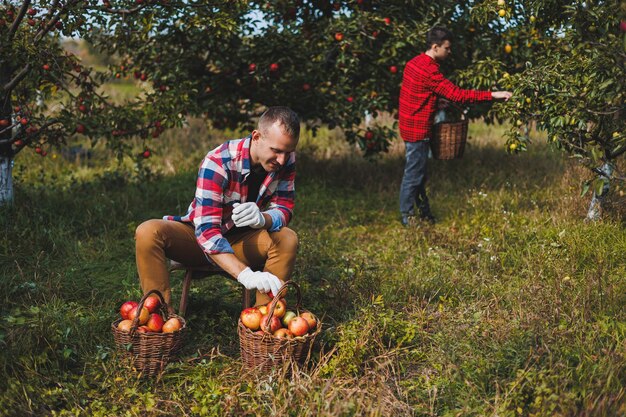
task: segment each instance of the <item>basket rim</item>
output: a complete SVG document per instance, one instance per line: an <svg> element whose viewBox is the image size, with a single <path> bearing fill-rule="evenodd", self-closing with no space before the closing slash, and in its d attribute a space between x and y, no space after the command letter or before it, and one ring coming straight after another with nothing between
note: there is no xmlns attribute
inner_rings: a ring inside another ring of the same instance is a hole
<svg viewBox="0 0 626 417"><path fill-rule="evenodd" d="M161 336L174 335L187 329L187 324L185 319L177 314L171 313L168 318L176 318L183 323L182 324L181 328L175 331L170 333L156 332L137 332L139 331L131 332L127 332L120 330L117 326L121 321L126 320L122 318L118 318L111 323L111 327L114 332L122 334L135 335L139 334L140 335L159 335Z"/></svg>
<svg viewBox="0 0 626 417"><path fill-rule="evenodd" d="M241 318L238 319L238 328L243 330L242 336L258 340L269 340L274 343L285 344L295 343L294 344L307 342L308 340L316 337L321 332L322 326L321 320L312 312L303 309L302 312L308 312L314 315L317 320L317 326L315 331L302 336L297 336L290 339L286 338L280 338L274 337L271 333L263 331L263 333L257 333L258 331L253 331L242 324Z"/></svg>

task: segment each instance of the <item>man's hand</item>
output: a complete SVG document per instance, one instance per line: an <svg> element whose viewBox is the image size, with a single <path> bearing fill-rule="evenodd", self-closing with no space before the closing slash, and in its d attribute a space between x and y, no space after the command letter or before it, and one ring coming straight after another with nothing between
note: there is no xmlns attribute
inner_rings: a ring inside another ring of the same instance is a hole
<svg viewBox="0 0 626 417"><path fill-rule="evenodd" d="M259 208L255 202L248 202L243 204L235 203L232 213L232 218L236 226L239 227L249 226L255 229L263 228L265 224L265 219Z"/></svg>
<svg viewBox="0 0 626 417"><path fill-rule="evenodd" d="M491 93L492 94L492 98L497 99L504 99L506 102L512 95L512 93L508 91L496 91Z"/></svg>
<svg viewBox="0 0 626 417"><path fill-rule="evenodd" d="M237 277L237 281L241 283L247 290L256 289L263 293L267 293L271 291L273 294L277 294L282 284L280 280L274 275L268 272L253 271L248 267L240 272Z"/></svg>

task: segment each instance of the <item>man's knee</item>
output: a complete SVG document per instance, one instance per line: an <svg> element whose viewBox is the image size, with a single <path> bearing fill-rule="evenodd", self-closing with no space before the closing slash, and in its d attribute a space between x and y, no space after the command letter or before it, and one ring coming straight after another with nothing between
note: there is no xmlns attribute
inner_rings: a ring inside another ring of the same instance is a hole
<svg viewBox="0 0 626 417"><path fill-rule="evenodd" d="M159 219L150 219L142 223L136 228L135 235L135 240L138 242L144 242L154 240L155 236L158 234L160 223Z"/></svg>
<svg viewBox="0 0 626 417"><path fill-rule="evenodd" d="M270 233L274 245L282 252L291 252L296 253L298 246L298 237L295 231L287 227L282 227L279 231Z"/></svg>

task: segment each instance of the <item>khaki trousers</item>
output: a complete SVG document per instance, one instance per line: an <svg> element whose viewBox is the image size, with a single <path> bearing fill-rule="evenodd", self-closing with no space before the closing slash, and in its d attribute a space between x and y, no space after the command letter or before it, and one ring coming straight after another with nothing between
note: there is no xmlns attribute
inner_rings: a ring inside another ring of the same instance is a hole
<svg viewBox="0 0 626 417"><path fill-rule="evenodd" d="M136 262L141 287L144 294L153 289L159 290L163 295L167 303L170 304L171 296L169 273L166 258L187 265L198 266L211 264L197 242L193 225L175 221L153 219L144 222L137 227L135 235L136 245ZM275 275L284 282L290 278L294 268L298 242L297 234L286 226L275 232L269 232L264 229L248 229L240 232L230 233L225 236L231 245L237 258L255 271L264 264L264 270ZM255 305L266 304L270 299L268 295L257 292Z"/></svg>

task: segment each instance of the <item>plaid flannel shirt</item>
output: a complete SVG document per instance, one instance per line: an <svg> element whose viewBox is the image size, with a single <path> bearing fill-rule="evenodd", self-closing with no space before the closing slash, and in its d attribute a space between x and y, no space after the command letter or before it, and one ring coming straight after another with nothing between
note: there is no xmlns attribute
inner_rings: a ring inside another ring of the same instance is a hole
<svg viewBox="0 0 626 417"><path fill-rule="evenodd" d="M235 226L231 216L234 203L246 203L248 194L247 178L250 173L250 151L251 135L246 138L228 141L208 153L202 161L197 179L195 197L189 206L187 213L182 216L164 216L164 220L169 220L193 223L197 242L207 254L234 253L228 241L223 235ZM256 203L261 209L268 208L263 212L270 215L272 222L269 232L276 231L288 224L292 216L295 197L295 152L291 152L285 166L278 171L268 173L260 188Z"/></svg>
<svg viewBox="0 0 626 417"><path fill-rule="evenodd" d="M423 52L409 61L405 66L399 100L399 127L402 140L409 142L414 142L430 138L432 125L437 103L437 96L441 96L453 102L469 103L492 100L491 91L464 90L458 87L444 77L439 71L439 64L432 58Z"/></svg>

